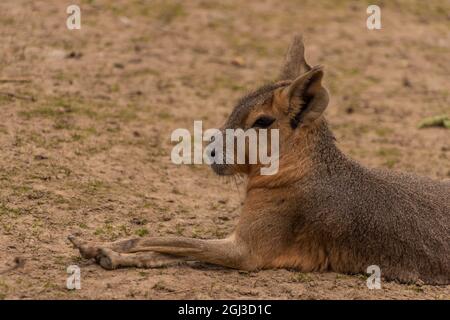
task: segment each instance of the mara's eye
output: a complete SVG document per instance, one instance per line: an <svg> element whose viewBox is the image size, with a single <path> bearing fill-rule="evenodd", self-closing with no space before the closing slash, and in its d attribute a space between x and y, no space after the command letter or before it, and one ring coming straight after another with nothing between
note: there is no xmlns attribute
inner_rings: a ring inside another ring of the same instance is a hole
<svg viewBox="0 0 450 320"><path fill-rule="evenodd" d="M268 128L275 120L275 118L264 116L262 116L255 121L252 126L254 128Z"/></svg>

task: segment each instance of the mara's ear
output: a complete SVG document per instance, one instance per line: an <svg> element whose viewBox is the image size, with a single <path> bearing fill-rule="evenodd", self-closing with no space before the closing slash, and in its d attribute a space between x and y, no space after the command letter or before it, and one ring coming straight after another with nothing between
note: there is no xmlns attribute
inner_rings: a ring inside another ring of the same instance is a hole
<svg viewBox="0 0 450 320"><path fill-rule="evenodd" d="M302 36L299 34L295 35L286 55L285 63L284 63L279 79L282 80L294 80L299 76L312 69L311 68L306 61L304 55L305 51Z"/></svg>
<svg viewBox="0 0 450 320"><path fill-rule="evenodd" d="M327 90L322 86L323 70L323 66L314 66L311 70L295 79L290 85L283 90L282 95L284 101L288 102L288 107L287 112L290 119L290 124L293 129L297 128L299 125L306 126L310 124L320 117L327 107L329 100L329 96Z"/></svg>

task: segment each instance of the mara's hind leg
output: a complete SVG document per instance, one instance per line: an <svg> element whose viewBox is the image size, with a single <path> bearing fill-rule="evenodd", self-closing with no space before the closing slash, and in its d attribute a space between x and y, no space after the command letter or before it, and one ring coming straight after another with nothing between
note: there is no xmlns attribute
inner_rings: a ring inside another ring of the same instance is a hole
<svg viewBox="0 0 450 320"><path fill-rule="evenodd" d="M103 266L112 269L122 266L143 266L147 265L152 268L152 256L143 254L143 252L164 254L167 258L171 256L181 257L183 261L187 260L204 262L232 268L249 270L256 269L257 265L255 260L249 253L245 244L236 241L235 237L219 240L206 240L181 237L157 237L141 238L119 241L103 245L99 245L87 243L74 237L69 237L69 240L78 248L84 257L95 257L98 262ZM133 254L127 255L119 253L139 253L139 255Z"/></svg>

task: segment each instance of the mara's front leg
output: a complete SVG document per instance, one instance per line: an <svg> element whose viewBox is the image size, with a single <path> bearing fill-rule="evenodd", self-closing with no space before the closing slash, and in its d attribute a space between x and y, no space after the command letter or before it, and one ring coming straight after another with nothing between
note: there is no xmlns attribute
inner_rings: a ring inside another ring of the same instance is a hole
<svg viewBox="0 0 450 320"><path fill-rule="evenodd" d="M97 261L104 267L108 269L114 269L120 267L155 267L179 263L181 261L199 261L236 269L251 270L258 268L257 260L249 251L246 245L242 241L238 241L234 236L224 239L218 240L206 240L181 237L159 237L139 238L119 241L107 244L94 244L83 241L72 236L68 238L80 251L83 256L87 258L95 257Z"/></svg>

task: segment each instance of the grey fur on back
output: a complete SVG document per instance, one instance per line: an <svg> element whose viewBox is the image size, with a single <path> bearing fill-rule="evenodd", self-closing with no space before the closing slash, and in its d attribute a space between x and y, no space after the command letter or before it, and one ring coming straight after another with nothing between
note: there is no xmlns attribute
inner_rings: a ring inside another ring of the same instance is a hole
<svg viewBox="0 0 450 320"><path fill-rule="evenodd" d="M301 213L302 217L295 219L300 234L302 228L312 229L324 242L325 249L329 256L330 268L336 271L355 273L360 272L370 265L379 265L383 276L389 279L397 279L404 282L421 280L427 283L446 284L450 283L450 183L435 181L431 179L410 174L387 170L366 168L342 154L335 145L334 139L324 122L320 132L315 134L314 168L310 174L298 183L298 188L302 190L297 211Z"/></svg>

